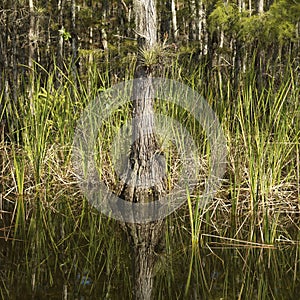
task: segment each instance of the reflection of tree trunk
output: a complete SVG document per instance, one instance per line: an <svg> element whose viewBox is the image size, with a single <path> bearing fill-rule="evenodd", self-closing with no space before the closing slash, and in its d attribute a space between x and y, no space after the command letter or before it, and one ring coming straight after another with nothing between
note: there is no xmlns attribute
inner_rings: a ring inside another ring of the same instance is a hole
<svg viewBox="0 0 300 300"><path fill-rule="evenodd" d="M133 88L133 141L130 156L130 164L128 172L125 176L127 180L122 189L121 197L128 201L132 202L143 203L157 200L164 191L164 185L163 181L159 179L161 173L160 164L156 156L159 146L154 132L153 87L151 82L152 68L146 66L141 57L139 56L134 77L143 78L143 82L137 81ZM159 243L163 224L162 220L150 223L142 224L131 223L126 224L126 230L130 238L132 244L134 269L134 298L146 300L151 298L153 283L153 271L156 259L155 250ZM157 33L156 8L154 0L135 0L134 4L136 20L136 31L138 35L138 47L147 51L152 51L157 42ZM153 184L153 177L155 181Z"/></svg>
<svg viewBox="0 0 300 300"><path fill-rule="evenodd" d="M133 241L134 269L134 299L145 300L150 300L153 288L153 271L155 266L156 260L155 248L159 244L161 235L162 225L162 221L149 224L151 223L141 225L135 224L135 226L131 225L130 227L135 230L130 234L137 240Z"/></svg>

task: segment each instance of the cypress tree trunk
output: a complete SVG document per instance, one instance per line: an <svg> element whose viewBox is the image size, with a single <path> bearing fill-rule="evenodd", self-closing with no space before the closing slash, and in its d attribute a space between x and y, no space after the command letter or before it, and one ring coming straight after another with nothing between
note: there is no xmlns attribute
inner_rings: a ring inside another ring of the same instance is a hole
<svg viewBox="0 0 300 300"><path fill-rule="evenodd" d="M157 153L159 146L154 132L153 87L151 81L151 77L153 73L151 66L146 66L141 56L141 51L139 51L137 64L135 72L135 77L144 79L141 81L137 81L133 88L133 142L130 155L130 165L125 175L126 181L121 192L121 197L129 202L142 203L158 200L160 195L164 193L165 187L164 182L158 178L162 172L161 165L155 154ZM157 221L145 224L129 223L125 225L126 231L130 239L132 246L134 281L134 299L139 299L144 300L151 299L151 295L153 287L153 274L156 258L155 250L160 241L163 223L162 221ZM145 51L151 51L157 42L157 32L156 9L155 0L136 0L134 3L136 22L136 32L138 36L138 46Z"/></svg>

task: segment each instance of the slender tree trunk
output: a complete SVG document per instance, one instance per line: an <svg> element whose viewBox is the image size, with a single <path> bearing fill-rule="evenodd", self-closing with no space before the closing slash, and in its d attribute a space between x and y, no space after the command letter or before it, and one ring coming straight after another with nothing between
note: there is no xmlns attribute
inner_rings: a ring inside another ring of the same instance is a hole
<svg viewBox="0 0 300 300"><path fill-rule="evenodd" d="M220 31L220 39L219 48L221 48L221 50L224 46L224 37L225 39L224 31L222 28Z"/></svg>
<svg viewBox="0 0 300 300"><path fill-rule="evenodd" d="M245 62L245 58L242 53L242 44L238 35L236 35L235 38L234 45L234 49L233 53L234 53L233 57L234 75L234 84L235 90L237 90L239 81L239 75L241 71L245 72L246 67ZM240 13L242 13L245 9L246 5L245 4L245 0L239 0L238 7Z"/></svg>
<svg viewBox="0 0 300 300"><path fill-rule="evenodd" d="M200 53L203 55L204 50L205 46L204 47L205 41L204 42L205 36L205 13L204 9L203 2L204 1L200 0L198 4L197 3L198 7L197 6L199 23L198 29L199 31L200 51Z"/></svg>
<svg viewBox="0 0 300 300"><path fill-rule="evenodd" d="M8 10L5 10L5 15L4 13L2 18L6 20L1 24L0 30L1 28L0 50L1 48L0 57L0 62L1 80L0 78L1 83L0 84L4 86L4 92L3 97L5 97L8 95L9 79L9 75L8 71L9 67L8 48L9 33L8 26L9 22L8 21L9 17L8 14ZM2 87L0 90L2 93Z"/></svg>
<svg viewBox="0 0 300 300"><path fill-rule="evenodd" d="M71 34L72 40L72 75L76 83L77 72L78 48L78 43L76 25L76 0L71 0L71 18L72 30Z"/></svg>
<svg viewBox="0 0 300 300"><path fill-rule="evenodd" d="M177 19L176 4L176 0L171 0L171 5L172 21L172 31L174 42L176 42L178 38L178 34Z"/></svg>
<svg viewBox="0 0 300 300"><path fill-rule="evenodd" d="M29 16L30 20L29 23L28 41L29 45L28 64L29 68L32 68L33 66L34 55L35 49L35 26L34 7L33 0L29 0Z"/></svg>
<svg viewBox="0 0 300 300"><path fill-rule="evenodd" d="M160 17L158 21L158 24L160 24L160 39L163 41L167 39L171 34L171 22L172 18L171 11L171 4L170 0L165 0L167 1L161 1L161 5L159 7L159 11L160 11L159 15Z"/></svg>
<svg viewBox="0 0 300 300"><path fill-rule="evenodd" d="M258 0L258 12L259 14L263 14L264 10L264 0Z"/></svg>
<svg viewBox="0 0 300 300"><path fill-rule="evenodd" d="M33 98L32 97L34 90L34 78L33 73L34 75L33 66L33 62L35 58L36 33L35 32L35 15L33 0L29 0L29 18L30 18L29 22L28 43L28 59L29 75L31 84L28 86L28 90L29 98ZM33 114L34 107L31 106L31 110Z"/></svg>
<svg viewBox="0 0 300 300"><path fill-rule="evenodd" d="M202 29L202 0L197 0L199 1L195 1L196 15L196 21L195 19L196 27L196 32L195 37L196 35L196 41L201 41Z"/></svg>
<svg viewBox="0 0 300 300"><path fill-rule="evenodd" d="M241 56L242 46L240 41L238 37L237 37L234 44L234 55L233 59L234 71L234 88L236 92L238 89L239 81L239 77L241 69L242 60Z"/></svg>
<svg viewBox="0 0 300 300"><path fill-rule="evenodd" d="M188 5L189 3L189 40L193 41L197 41L198 39L197 32L198 34L197 25L198 25L197 20L197 13L196 4L196 0L189 0Z"/></svg>
<svg viewBox="0 0 300 300"><path fill-rule="evenodd" d="M64 8L64 1L66 0L58 0L58 7L57 5L58 11L58 15L59 13L58 19L58 23L60 28L59 33L57 49L57 63L58 67L62 69L63 67L63 54L64 42L64 38L63 34L65 29L64 28L63 12Z"/></svg>
<svg viewBox="0 0 300 300"><path fill-rule="evenodd" d="M238 0L238 9L240 13L242 10L242 0Z"/></svg>
<svg viewBox="0 0 300 300"><path fill-rule="evenodd" d="M94 56L92 51L93 47L93 36L94 34L93 27L89 27L88 32L88 38L89 51L90 49L88 56L88 73L92 73L93 60ZM91 91L92 87L92 80L88 80L88 91Z"/></svg>
<svg viewBox="0 0 300 300"><path fill-rule="evenodd" d="M8 97L9 90L8 67L9 63L8 62L7 46L8 36L8 29L7 31L8 23L8 19L7 12L4 14L3 12L3 18L5 18L5 22L1 23L0 22L1 25L0 30L1 28L0 37L0 92L3 93L2 100L4 100L0 102L0 112L2 115L2 113L5 108L4 109L4 104L6 100L6 97ZM3 114L3 117L1 118L0 127L0 139L5 137L6 133L6 126L7 128L6 119L6 114Z"/></svg>
<svg viewBox="0 0 300 300"><path fill-rule="evenodd" d="M209 35L207 27L206 11L206 7L203 3L202 6L201 10L202 28L202 37L201 46L202 54L207 56L208 50Z"/></svg>
<svg viewBox="0 0 300 300"><path fill-rule="evenodd" d="M300 51L300 22L297 22L296 29L296 37L295 54L299 53Z"/></svg>
<svg viewBox="0 0 300 300"><path fill-rule="evenodd" d="M89 51L87 61L87 68L88 74L91 74L92 72L92 68L94 61L94 55L92 49L93 49L94 37L94 30L93 25L90 25L88 28L87 33L88 31L88 47ZM93 4L92 0L89 0L88 2L88 6L91 10L90 11L89 16L92 20L93 16L93 13L92 8ZM87 87L89 92L91 91L92 87L92 80L88 80L88 84L87 82L88 87Z"/></svg>
<svg viewBox="0 0 300 300"><path fill-rule="evenodd" d="M46 30L45 37L46 41L45 52L45 56L49 58L47 59L46 60L47 64L49 65L52 58L51 43L51 19L52 18L48 17L46 25Z"/></svg>
<svg viewBox="0 0 300 300"><path fill-rule="evenodd" d="M151 78L153 70L145 65L139 53L135 74L135 78L143 78L143 82L136 83L133 89L133 142L130 157L130 167L126 175L126 180L121 193L121 197L130 202L138 202L143 203L157 200L164 192L165 186L163 182L157 182L154 186L150 183L162 172L159 161L152 160L159 147L154 132L153 87L151 82ZM160 242L163 223L162 220L145 224L129 223L126 224L126 230L132 244L133 255L134 289L134 299L143 300L150 300L153 287L153 272L156 260L155 249ZM155 0L135 0L134 4L136 21L136 32L138 36L138 44L139 48L149 51L157 44L157 32L156 9Z"/></svg>
<svg viewBox="0 0 300 300"><path fill-rule="evenodd" d="M18 34L16 26L13 26L11 38L12 48L12 55L11 64L13 72L12 87L13 99L16 104L18 96L17 94L18 86L18 48L19 34ZM14 3L14 8L15 12L17 10L16 3ZM14 24L16 20L17 19L13 20L13 24Z"/></svg>
<svg viewBox="0 0 300 300"><path fill-rule="evenodd" d="M103 49L106 50L108 49L107 34L105 27L103 26L101 29L101 40ZM105 2L102 12L103 25L106 25L108 13L109 11L109 2Z"/></svg>

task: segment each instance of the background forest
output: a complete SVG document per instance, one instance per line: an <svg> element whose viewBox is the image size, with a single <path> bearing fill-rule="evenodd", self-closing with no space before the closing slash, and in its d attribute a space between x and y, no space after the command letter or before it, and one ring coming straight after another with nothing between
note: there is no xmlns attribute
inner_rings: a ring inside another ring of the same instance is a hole
<svg viewBox="0 0 300 300"><path fill-rule="evenodd" d="M81 1L77 0L39 1L35 0L21 1L3 0L1 7L0 71L1 75L0 90L16 100L18 88L24 86L32 74L32 70L35 62L50 73L56 66L65 71L71 71L82 76L86 75L88 69L92 66L109 63L110 67L109 75L115 81L124 78L125 66L133 60L137 50L133 1ZM159 33L157 33L162 44L162 61L169 57L177 57L182 60L188 58L192 59L192 66L201 65L206 69L207 78L217 72L220 79L230 79L237 86L240 79L249 67L255 69L258 84L263 85L265 79L275 76L278 80L286 70L286 65L296 69L299 64L299 40L300 28L299 21L300 9L298 0L248 0L225 1L205 0L167 1L157 1L157 8ZM41 77L45 77L47 73L39 71Z"/></svg>
<svg viewBox="0 0 300 300"><path fill-rule="evenodd" d="M1 0L0 7L0 299L132 299L133 275L130 245L118 222L101 214L89 204L80 190L71 163L72 141L76 124L84 109L100 92L121 81L133 78L138 59L157 76L178 80L199 92L216 112L227 140L228 162L223 184L212 205L203 210L197 203L201 189L188 196L187 203L165 220L164 236L157 254L153 299L298 299L300 288L300 105L299 101L300 59L300 0L156 0L158 44L150 51L138 48L138 34L136 30L135 0ZM118 130L130 117L130 107L126 106L116 111L104 125L99 142L104 154L98 160L104 164L102 177L109 181L111 168L109 154L111 143ZM210 150L207 139L199 128L182 112L162 107L170 117L188 125L192 136L201 141L199 147L204 167L209 165Z"/></svg>

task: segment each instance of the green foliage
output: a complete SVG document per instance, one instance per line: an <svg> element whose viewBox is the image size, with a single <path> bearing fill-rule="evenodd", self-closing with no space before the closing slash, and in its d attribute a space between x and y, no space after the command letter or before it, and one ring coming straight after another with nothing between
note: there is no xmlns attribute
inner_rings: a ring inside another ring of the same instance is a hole
<svg viewBox="0 0 300 300"><path fill-rule="evenodd" d="M268 36L269 41L274 41L276 40L282 43L286 40L291 39L296 39L296 26L299 21L300 17L300 4L295 1L291 0L277 0L272 4L270 8L266 13L265 36Z"/></svg>
<svg viewBox="0 0 300 300"><path fill-rule="evenodd" d="M296 26L300 18L300 4L292 0L278 0L273 3L268 11L261 15L249 15L248 11L239 12L235 3L225 3L222 1L218 1L215 8L209 16L209 29L211 33L222 30L226 33L230 34L237 33L242 40L248 43L250 43L256 40L261 44L267 45L276 41L282 43L286 40L292 40L296 38Z"/></svg>
<svg viewBox="0 0 300 300"><path fill-rule="evenodd" d="M268 19L266 14L258 15L253 15L249 16L244 14L241 18L240 21L240 27L239 36L242 40L245 43L249 45L255 41L257 41L260 46L266 46L270 44L275 39L270 38L270 34L269 32L270 28L268 23Z"/></svg>
<svg viewBox="0 0 300 300"><path fill-rule="evenodd" d="M235 3L224 3L223 1L219 1L216 5L215 9L212 12L209 16L208 20L209 22L209 29L211 33L215 32L216 31L222 30L226 32L231 31L233 32L237 30L239 18L240 16L238 9Z"/></svg>
<svg viewBox="0 0 300 300"><path fill-rule="evenodd" d="M60 36L62 36L65 41L67 41L71 38L71 34L67 31L66 32L65 28L61 28L59 31Z"/></svg>

